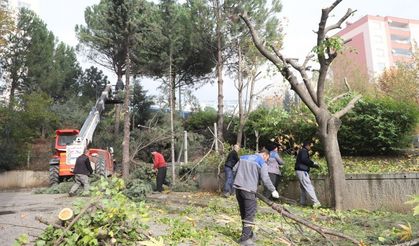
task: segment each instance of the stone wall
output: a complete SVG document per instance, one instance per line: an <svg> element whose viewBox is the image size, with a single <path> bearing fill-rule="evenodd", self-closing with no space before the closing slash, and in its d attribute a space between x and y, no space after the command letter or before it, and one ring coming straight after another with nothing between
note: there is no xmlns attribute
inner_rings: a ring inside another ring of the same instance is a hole
<svg viewBox="0 0 419 246"><path fill-rule="evenodd" d="M8 189L25 188L39 187L48 185L49 173L45 171L37 171L21 170L16 171L9 171L0 173L0 190Z"/></svg>
<svg viewBox="0 0 419 246"><path fill-rule="evenodd" d="M404 204L408 199L410 195L419 194L419 173L406 173L404 174L356 174L346 175L347 197L345 200L345 207L348 209L386 210L399 211L407 211L411 209L411 206ZM315 187L318 198L323 205L330 205L331 201L329 196L330 190L326 177L313 177L312 182ZM283 182L280 189L283 196L299 201L300 191L298 181L294 179Z"/></svg>

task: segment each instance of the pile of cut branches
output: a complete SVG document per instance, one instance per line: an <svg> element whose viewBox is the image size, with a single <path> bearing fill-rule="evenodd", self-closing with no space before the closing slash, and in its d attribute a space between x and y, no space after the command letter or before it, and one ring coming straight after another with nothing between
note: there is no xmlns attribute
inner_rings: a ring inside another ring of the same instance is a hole
<svg viewBox="0 0 419 246"><path fill-rule="evenodd" d="M146 205L142 202L136 203L132 201L122 192L125 187L123 179L114 178L110 179L100 179L91 189L91 195L90 199L80 199L75 202L74 207L75 218L59 223L49 223L49 225L37 240L35 245L116 245L131 245L143 240L149 239L148 235L145 229L148 211Z"/></svg>

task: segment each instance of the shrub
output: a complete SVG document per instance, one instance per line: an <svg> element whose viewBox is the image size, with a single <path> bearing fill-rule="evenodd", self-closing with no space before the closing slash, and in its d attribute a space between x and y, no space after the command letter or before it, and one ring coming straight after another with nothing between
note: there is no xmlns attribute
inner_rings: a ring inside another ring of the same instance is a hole
<svg viewBox="0 0 419 246"><path fill-rule="evenodd" d="M366 98L357 103L354 109L342 118L342 125L338 135L342 153L348 155L383 155L395 153L402 148L409 146L411 139L411 135L418 121L419 111L415 105L397 101L389 98Z"/></svg>

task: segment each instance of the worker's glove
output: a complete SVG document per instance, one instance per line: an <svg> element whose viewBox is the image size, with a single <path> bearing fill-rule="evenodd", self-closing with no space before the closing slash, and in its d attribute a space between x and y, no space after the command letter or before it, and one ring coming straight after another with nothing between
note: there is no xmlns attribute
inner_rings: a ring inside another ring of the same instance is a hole
<svg viewBox="0 0 419 246"><path fill-rule="evenodd" d="M314 161L313 167L316 168L320 168L320 167L319 163L315 162Z"/></svg>
<svg viewBox="0 0 419 246"><path fill-rule="evenodd" d="M274 190L271 195L272 195L273 198L279 198L279 193L275 190Z"/></svg>

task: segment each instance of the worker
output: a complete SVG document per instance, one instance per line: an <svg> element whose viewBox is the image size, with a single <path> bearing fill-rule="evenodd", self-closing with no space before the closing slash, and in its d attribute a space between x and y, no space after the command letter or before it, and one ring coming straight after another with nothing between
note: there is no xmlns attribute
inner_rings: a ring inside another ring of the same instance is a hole
<svg viewBox="0 0 419 246"><path fill-rule="evenodd" d="M80 185L83 186L84 193L87 193L89 190L89 178L88 176L92 174L93 170L90 163L89 157L87 155L89 150L85 149L82 155L81 155L76 159L76 163L73 172L76 175L74 176L75 182L69 192L69 196L74 196Z"/></svg>
<svg viewBox="0 0 419 246"><path fill-rule="evenodd" d="M314 209L320 207L321 205L317 198L315 191L310 179L309 174L311 167L315 168L319 168L319 165L311 160L309 154L311 147L311 142L305 140L302 147L298 152L296 160L295 167L296 175L299 181L301 193L300 198L300 204L304 206L307 205L307 197L313 205Z"/></svg>
<svg viewBox="0 0 419 246"><path fill-rule="evenodd" d="M163 191L163 184L168 185L169 187L170 183L166 180L167 167L167 164L165 160L163 155L155 150L156 149L152 149L151 151L153 162L153 168L156 173L156 191L154 191L159 193Z"/></svg>
<svg viewBox="0 0 419 246"><path fill-rule="evenodd" d="M283 159L280 156L278 152L278 147L275 143L267 150L270 150L269 155L270 155L268 161L267 160L268 173L271 181L275 187L276 188L278 187L281 176L281 170L279 170L283 167L284 163ZM270 199L272 198L270 190L266 187L264 187L264 196Z"/></svg>
<svg viewBox="0 0 419 246"><path fill-rule="evenodd" d="M233 182L234 180L233 169L236 164L239 160L238 152L240 148L239 144L235 144L230 152L227 157L224 168L225 174L225 182L223 192L224 197L227 197L234 194Z"/></svg>
<svg viewBox="0 0 419 246"><path fill-rule="evenodd" d="M248 155L241 156L234 169L236 173L233 186L236 190L236 198L238 202L242 221L242 232L239 241L240 245L254 245L254 241L255 237L252 228L254 225L254 218L256 213L257 207L256 195L259 179L261 179L265 186L271 191L272 197L279 198L279 195L269 177L266 162L269 157L269 152L265 148L260 154Z"/></svg>

